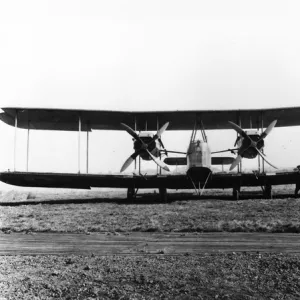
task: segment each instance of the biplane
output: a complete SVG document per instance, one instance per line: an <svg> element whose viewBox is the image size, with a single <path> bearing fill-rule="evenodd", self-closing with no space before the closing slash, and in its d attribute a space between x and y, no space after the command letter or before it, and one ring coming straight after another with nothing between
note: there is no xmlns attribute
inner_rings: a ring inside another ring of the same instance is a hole
<svg viewBox="0 0 300 300"><path fill-rule="evenodd" d="M14 157L14 171L0 172L0 180L13 185L35 187L53 187L87 189L93 187L126 188L128 200L134 198L139 189L154 188L159 189L161 199L167 200L167 189L195 189L198 194L202 193L204 189L222 189L231 188L235 199L239 198L241 186L261 186L266 198L272 198L272 185L296 184L295 194L299 192L300 182L300 177L298 169L288 172L276 171L276 167L268 161L263 151L265 144L265 139L275 127L295 126L300 125L300 107L295 107L264 109L230 110L157 111L121 111L24 108L1 108L0 119L7 124L15 127L15 133L18 128L28 129L27 146L27 172L20 172L15 170L15 153ZM78 173L44 173L28 171L29 135L30 130L78 131ZM130 134L133 140L133 152L120 168L120 174L89 174L89 142L88 135L93 130L123 130ZM237 137L232 149L227 149L211 153L208 142L207 130L232 129L236 131ZM191 130L191 137L186 153L167 149L163 143L163 134L166 130ZM80 172L80 132L87 132L86 172ZM242 166L242 159L253 159L258 158L258 171L251 173L243 173ZM157 172L153 175L143 175L141 169L141 160L151 160L157 164ZM169 172L169 166L186 165L186 172L182 174ZM138 172L127 174L122 174L134 161L136 169L138 160ZM213 172L211 165L222 165L222 172ZM268 174L265 170L265 162L273 167L275 171ZM214 156L221 152L229 152L232 156ZM224 172L223 165L230 165L229 172ZM182 157L171 157L173 153L184 155Z"/></svg>

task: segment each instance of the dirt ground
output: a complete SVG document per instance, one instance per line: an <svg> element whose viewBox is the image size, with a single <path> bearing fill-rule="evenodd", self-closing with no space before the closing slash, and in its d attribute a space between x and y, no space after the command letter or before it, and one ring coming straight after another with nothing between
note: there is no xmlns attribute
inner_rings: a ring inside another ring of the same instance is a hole
<svg viewBox="0 0 300 300"><path fill-rule="evenodd" d="M230 253L232 254L208 255L210 254L198 255L166 256L162 255L148 256L47 256L5 256L0 258L0 293L1 299L121 299L271 299L300 299L300 261L298 257L269 254Z"/></svg>
<svg viewBox="0 0 300 300"><path fill-rule="evenodd" d="M0 256L0 299L300 299L300 260L299 256L265 253L232 253L227 254L187 254L174 256L161 254L153 255L146 254L140 255L116 256L80 255ZM277 197L272 200L251 197L238 201L232 201L225 197L218 191L200 200L186 196L174 199L169 203L157 203L153 201L139 201L135 203L125 203L123 194L118 196L109 191L102 193L92 191L90 194L85 192L55 191L34 190L29 193L26 201L38 201L29 205L1 206L0 215L0 229L3 233L24 232L115 232L119 231L196 232L230 231L289 232L300 232L300 200L289 196ZM285 188L277 194L287 192Z"/></svg>

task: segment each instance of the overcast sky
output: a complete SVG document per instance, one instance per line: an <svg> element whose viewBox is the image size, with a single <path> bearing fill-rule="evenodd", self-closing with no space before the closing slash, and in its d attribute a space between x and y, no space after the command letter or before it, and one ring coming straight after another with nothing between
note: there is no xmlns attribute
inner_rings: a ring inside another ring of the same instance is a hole
<svg viewBox="0 0 300 300"><path fill-rule="evenodd" d="M161 1L62 1L0 1L0 107L10 106L113 110L154 110L232 109L292 106L300 106L300 34L299 1L177 1L171 0ZM77 134L57 132L32 132L30 138L30 156L29 169L33 171L77 172ZM90 172L117 172L125 160L132 152L132 138L125 132L92 132L90 147ZM279 167L300 165L299 127L274 130L266 140L266 152L270 160ZM0 132L2 136L1 159L1 169L13 169L13 129L0 123ZM207 132L212 150L232 147L236 134L228 130L220 132ZM168 148L186 150L190 132L166 133L163 140ZM17 170L26 170L26 132L21 129L18 133L17 156ZM82 171L85 171L85 135L82 135ZM256 167L255 161L248 161L243 164L247 167Z"/></svg>

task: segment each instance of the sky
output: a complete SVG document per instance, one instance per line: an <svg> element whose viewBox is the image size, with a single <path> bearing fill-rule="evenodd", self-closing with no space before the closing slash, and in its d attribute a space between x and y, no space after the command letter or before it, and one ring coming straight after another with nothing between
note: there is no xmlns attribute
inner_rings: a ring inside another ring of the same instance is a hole
<svg viewBox="0 0 300 300"><path fill-rule="evenodd" d="M103 1L29 0L25 1L0 1L0 107L28 107L113 110L186 110L268 108L273 107L300 106L300 36L299 1L177 1L171 0L155 1ZM30 131L29 171L78 172L77 145L78 133ZM98 131L90 134L90 172L118 172L126 159L133 151L132 139L126 132ZM294 167L300 163L299 127L275 129L266 139L265 151L270 161L279 168ZM1 122L0 129L2 143L0 164L1 170L14 169L14 130ZM207 133L212 151L231 148L236 137L232 129ZM168 149L186 151L191 132L165 132L163 140ZM17 152L16 169L22 171L26 169L26 130L17 130ZM81 134L81 172L85 172L86 134ZM256 168L256 159L243 162L246 168ZM145 169L153 167L153 163L145 163Z"/></svg>

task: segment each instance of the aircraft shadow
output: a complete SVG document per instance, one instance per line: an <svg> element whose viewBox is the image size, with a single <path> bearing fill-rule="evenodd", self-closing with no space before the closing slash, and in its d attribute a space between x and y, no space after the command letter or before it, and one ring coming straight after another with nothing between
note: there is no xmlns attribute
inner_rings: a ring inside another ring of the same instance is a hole
<svg viewBox="0 0 300 300"><path fill-rule="evenodd" d="M215 195L211 194L205 195L200 196L189 193L172 193L168 195L168 201L166 202L161 201L159 194L146 194L138 195L134 200L129 200L123 197L117 198L101 197L89 198L85 198L53 199L46 200L34 199L30 199L23 201L4 202L0 203L0 206L9 206L30 205L47 204L51 205L64 204L71 204L112 203L122 205L151 205L167 203L173 203L179 201L205 201L209 200L228 201L237 201L232 198L232 195ZM240 194L240 201L254 200L257 199L257 200L264 199L262 193L249 192L245 192ZM273 194L273 199L299 198L293 194L286 194L279 193L274 195Z"/></svg>

